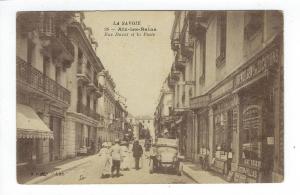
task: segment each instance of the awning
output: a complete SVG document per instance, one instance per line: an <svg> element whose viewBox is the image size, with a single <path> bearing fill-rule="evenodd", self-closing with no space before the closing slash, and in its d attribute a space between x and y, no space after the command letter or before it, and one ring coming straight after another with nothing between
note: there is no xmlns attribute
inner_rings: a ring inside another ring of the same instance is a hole
<svg viewBox="0 0 300 195"><path fill-rule="evenodd" d="M17 104L17 116L16 120L17 134L17 138L46 138L53 139L53 133L47 126L39 117L31 107L25 105L19 104Z"/></svg>

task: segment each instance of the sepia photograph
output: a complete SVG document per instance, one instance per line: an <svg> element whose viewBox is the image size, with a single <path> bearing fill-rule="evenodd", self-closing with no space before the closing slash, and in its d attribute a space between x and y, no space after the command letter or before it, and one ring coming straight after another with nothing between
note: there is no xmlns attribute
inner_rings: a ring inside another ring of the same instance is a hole
<svg viewBox="0 0 300 195"><path fill-rule="evenodd" d="M146 11L130 10L97 10L93 11L16 11L16 162L16 181L22 185L75 184L198 184L281 183L285 180L284 151L284 27L284 13L280 10L150 10Z"/></svg>

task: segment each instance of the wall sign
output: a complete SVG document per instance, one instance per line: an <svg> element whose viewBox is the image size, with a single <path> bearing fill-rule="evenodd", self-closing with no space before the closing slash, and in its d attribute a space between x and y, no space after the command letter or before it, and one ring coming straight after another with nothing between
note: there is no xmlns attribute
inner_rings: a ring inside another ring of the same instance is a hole
<svg viewBox="0 0 300 195"><path fill-rule="evenodd" d="M213 92L212 92L211 96L212 100L216 99L222 96L233 89L233 82L231 79L230 81L226 83Z"/></svg>
<svg viewBox="0 0 300 195"><path fill-rule="evenodd" d="M272 50L263 55L257 59L240 73L234 77L234 88L236 88L240 86L249 81L255 77L265 72L266 72L267 69L275 64L279 63L279 49L278 47L274 47Z"/></svg>

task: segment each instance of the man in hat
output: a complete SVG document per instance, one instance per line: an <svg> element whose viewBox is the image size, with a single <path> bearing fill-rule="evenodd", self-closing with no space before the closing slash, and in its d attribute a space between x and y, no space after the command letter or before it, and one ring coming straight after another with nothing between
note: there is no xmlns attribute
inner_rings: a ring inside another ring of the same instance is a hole
<svg viewBox="0 0 300 195"><path fill-rule="evenodd" d="M136 141L134 142L132 150L134 159L135 159L135 169L138 170L139 170L139 162L141 157L143 153L143 150L141 145L140 145L138 140L134 140Z"/></svg>
<svg viewBox="0 0 300 195"><path fill-rule="evenodd" d="M112 164L111 172L111 176L114 177L114 172L116 169L117 173L116 175L117 177L122 176L120 173L120 165L122 156L121 152L120 141L121 140L117 139L116 138L115 143L111 148Z"/></svg>

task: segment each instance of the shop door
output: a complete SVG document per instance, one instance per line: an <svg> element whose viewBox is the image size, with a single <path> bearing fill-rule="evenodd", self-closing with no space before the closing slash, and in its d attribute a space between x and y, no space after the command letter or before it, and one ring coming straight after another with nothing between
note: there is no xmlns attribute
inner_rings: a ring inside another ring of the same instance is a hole
<svg viewBox="0 0 300 195"><path fill-rule="evenodd" d="M60 155L61 141L61 118L56 117L52 116L51 117L52 124L53 138L54 136L53 142L51 148L53 156L53 160L57 160L60 159Z"/></svg>

